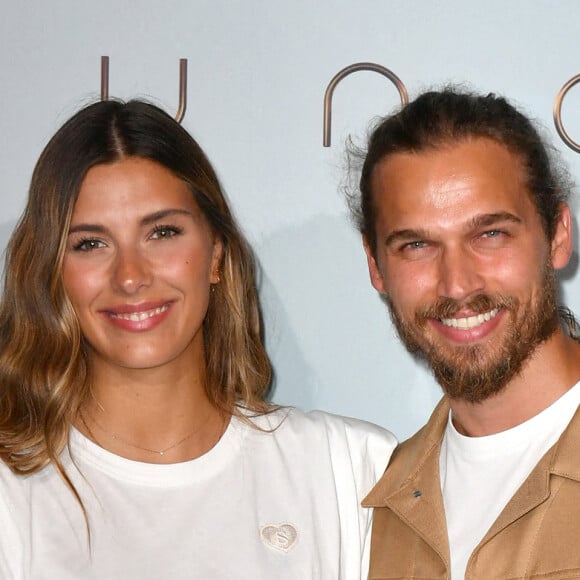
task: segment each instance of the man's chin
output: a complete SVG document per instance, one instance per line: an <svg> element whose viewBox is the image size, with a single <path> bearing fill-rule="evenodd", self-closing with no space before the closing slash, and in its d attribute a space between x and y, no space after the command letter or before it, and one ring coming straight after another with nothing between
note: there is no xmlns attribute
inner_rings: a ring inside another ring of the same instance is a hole
<svg viewBox="0 0 580 580"><path fill-rule="evenodd" d="M444 366L432 366L432 370L437 381L446 395L452 399L456 399L474 403L480 403L500 393L513 376L503 364L493 369L463 369L459 370Z"/></svg>
<svg viewBox="0 0 580 580"><path fill-rule="evenodd" d="M432 349L430 353L423 353L423 357L446 395L453 399L458 399L473 403L480 403L502 392L505 388L525 367L532 358L538 347L552 336L557 328L557 318L554 325L545 323L541 330L523 340L521 336L514 334L507 336L501 345L482 345L464 346L450 353L443 349L438 350Z"/></svg>
<svg viewBox="0 0 580 580"><path fill-rule="evenodd" d="M502 360L496 353L486 353L485 348L480 345L463 346L454 352L451 359L441 356L445 353L438 351L437 356L423 353L424 360L430 367L437 381L446 395L453 399L459 399L474 403L481 402L495 395L505 388L517 369L511 368L511 361Z"/></svg>

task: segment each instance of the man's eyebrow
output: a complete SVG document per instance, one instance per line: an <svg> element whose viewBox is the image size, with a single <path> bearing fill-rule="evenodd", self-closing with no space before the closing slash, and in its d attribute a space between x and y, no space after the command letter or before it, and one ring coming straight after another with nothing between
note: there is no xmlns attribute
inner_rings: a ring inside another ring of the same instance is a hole
<svg viewBox="0 0 580 580"><path fill-rule="evenodd" d="M144 216L140 221L141 225L149 225L169 217L176 215L185 215L193 218L194 214L189 210L178 208L170 208L168 209L160 210ZM100 224L86 223L79 223L70 227L68 234L80 232L87 232L99 234L105 234L109 232L108 228Z"/></svg>
<svg viewBox="0 0 580 580"><path fill-rule="evenodd" d="M509 212L496 212L498 213L485 214L474 217L470 223L471 228L475 229L492 226L498 223L505 222L509 222L519 224L521 224L523 220L517 216Z"/></svg>
<svg viewBox="0 0 580 580"><path fill-rule="evenodd" d="M418 229L406 229L402 230L397 230L389 234L386 238L384 242L385 246L391 246L397 243L404 242L421 240L428 239L428 234L426 230Z"/></svg>

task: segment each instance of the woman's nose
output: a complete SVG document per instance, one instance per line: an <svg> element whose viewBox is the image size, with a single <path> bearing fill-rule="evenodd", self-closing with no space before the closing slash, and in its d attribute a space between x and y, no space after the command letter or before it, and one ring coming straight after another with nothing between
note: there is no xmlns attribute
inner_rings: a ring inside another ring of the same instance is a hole
<svg viewBox="0 0 580 580"><path fill-rule="evenodd" d="M126 294L133 294L137 292L142 288L150 285L152 277L150 269L145 258L137 249L132 248L118 249L115 261L112 281L114 286Z"/></svg>

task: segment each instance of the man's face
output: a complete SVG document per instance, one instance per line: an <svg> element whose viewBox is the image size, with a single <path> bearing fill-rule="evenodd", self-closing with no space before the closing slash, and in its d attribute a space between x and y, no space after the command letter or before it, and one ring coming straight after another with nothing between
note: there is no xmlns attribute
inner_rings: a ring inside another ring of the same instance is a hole
<svg viewBox="0 0 580 580"><path fill-rule="evenodd" d="M539 216L525 184L525 174L520 159L503 146L489 139L478 138L449 144L440 148L417 153L399 153L389 156L377 165L372 176L373 201L376 209L376 254L366 247L373 286L384 295L401 338L409 350L424 357L431 366L439 383L451 397L472 401L481 401L498 392L519 372L536 347L552 335L558 325L554 269L565 266L569 256L569 209L564 205L553 242L548 241Z"/></svg>

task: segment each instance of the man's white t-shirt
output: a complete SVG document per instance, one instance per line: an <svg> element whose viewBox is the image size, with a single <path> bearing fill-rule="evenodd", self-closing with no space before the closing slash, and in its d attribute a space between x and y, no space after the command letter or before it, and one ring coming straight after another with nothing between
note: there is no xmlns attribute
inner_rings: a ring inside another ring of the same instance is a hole
<svg viewBox="0 0 580 580"><path fill-rule="evenodd" d="M29 477L16 476L0 463L0 579L5 580L306 580L356 580L367 577L371 513L359 504L384 471L396 442L391 434L375 425L318 412L304 413L294 409L282 409L253 420L259 427L272 432L260 431L234 417L217 446L193 461L168 465L140 463L111 454L73 430L69 447L78 471L66 452L63 458L68 473L81 496L89 518L90 544L81 508L51 465Z"/></svg>
<svg viewBox="0 0 580 580"><path fill-rule="evenodd" d="M513 428L492 435L480 437L466 437L456 431L450 415L440 452L440 478L446 518L450 550L452 580L463 580L470 556L508 502L525 480L542 457L557 441L570 422L580 403L580 382L551 405L527 421Z"/></svg>

